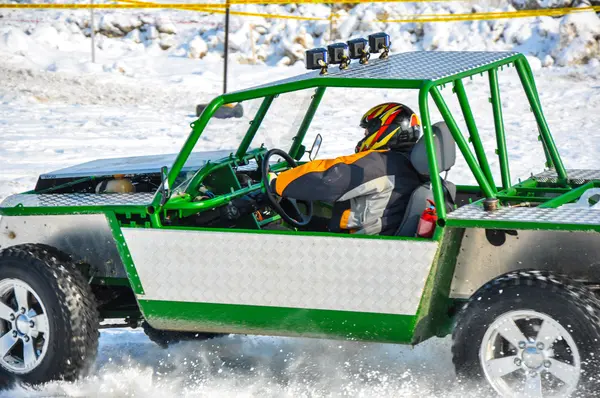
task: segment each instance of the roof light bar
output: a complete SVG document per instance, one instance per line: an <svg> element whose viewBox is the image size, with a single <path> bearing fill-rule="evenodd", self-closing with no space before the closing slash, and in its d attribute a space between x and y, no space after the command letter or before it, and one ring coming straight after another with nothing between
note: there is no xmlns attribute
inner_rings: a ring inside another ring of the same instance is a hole
<svg viewBox="0 0 600 398"><path fill-rule="evenodd" d="M306 68L310 70L321 69L321 75L327 74L328 64L340 65L340 69L347 69L352 59L359 59L361 64L367 64L371 53L381 53L380 59L388 58L391 44L390 36L384 32L379 32L368 36L368 40L363 38L358 38L350 40L346 43L341 42L328 45L327 48L317 48L305 51L305 60Z"/></svg>
<svg viewBox="0 0 600 398"><path fill-rule="evenodd" d="M352 39L347 42L349 49L349 57L352 59L360 59L360 64L367 64L370 57L370 54L368 50L368 40L363 38L358 38L356 39Z"/></svg>
<svg viewBox="0 0 600 398"><path fill-rule="evenodd" d="M347 69L350 62L349 54L348 49L348 45L345 43L335 43L327 46L327 51L328 49L329 64L339 64L341 69Z"/></svg>
<svg viewBox="0 0 600 398"><path fill-rule="evenodd" d="M387 33L383 32L372 34L368 36L369 44L369 49L371 53L378 53L383 51L380 57L383 59L389 57L389 49L391 45L390 37Z"/></svg>
<svg viewBox="0 0 600 398"><path fill-rule="evenodd" d="M321 69L321 74L327 74L328 54L327 49L323 48L314 48L316 49L307 50L305 54L305 63L307 69L312 70Z"/></svg>

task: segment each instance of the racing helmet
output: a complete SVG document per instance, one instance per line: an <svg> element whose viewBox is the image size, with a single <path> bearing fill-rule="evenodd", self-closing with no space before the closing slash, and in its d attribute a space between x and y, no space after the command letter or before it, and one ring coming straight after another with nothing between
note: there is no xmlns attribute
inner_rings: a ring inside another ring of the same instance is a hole
<svg viewBox="0 0 600 398"><path fill-rule="evenodd" d="M402 104L390 102L378 105L372 108L362 116L360 126L365 129L365 137L358 142L355 151L356 153L368 150L385 149L390 149L403 150L412 148L420 136L420 124L418 116L408 107Z"/></svg>

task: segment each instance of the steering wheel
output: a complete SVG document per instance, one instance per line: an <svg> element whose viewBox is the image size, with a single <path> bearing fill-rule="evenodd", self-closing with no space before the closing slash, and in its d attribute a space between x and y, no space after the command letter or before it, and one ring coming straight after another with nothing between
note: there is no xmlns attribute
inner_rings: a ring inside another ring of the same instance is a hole
<svg viewBox="0 0 600 398"><path fill-rule="evenodd" d="M278 196L272 189L269 183L268 175L270 170L269 160L274 156L279 156L284 159L291 168L297 167L297 164L293 158L284 151L279 149L270 149L265 155L262 162L262 181L265 188L266 196L272 207L287 223L295 227L301 227L305 226L311 221L313 214L313 205L312 201L301 201L291 198ZM306 214L302 213L299 208L297 202L303 202L306 206Z"/></svg>

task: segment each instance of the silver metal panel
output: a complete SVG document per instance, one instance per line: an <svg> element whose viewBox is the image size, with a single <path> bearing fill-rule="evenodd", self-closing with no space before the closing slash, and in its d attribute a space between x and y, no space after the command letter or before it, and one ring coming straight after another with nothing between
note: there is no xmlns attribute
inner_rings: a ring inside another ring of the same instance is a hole
<svg viewBox="0 0 600 398"><path fill-rule="evenodd" d="M82 261L94 268L98 277L126 278L126 274L106 217L100 214L93 215L65 215L43 216L1 216L0 221L0 249L26 243L36 243L47 244L73 256L75 261Z"/></svg>
<svg viewBox="0 0 600 398"><path fill-rule="evenodd" d="M580 184L586 183L590 181L596 180L600 180L600 170L582 169L574 169L570 170L567 170L568 181ZM533 180L534 179L539 182L550 183L556 183L558 180L558 176L555 170L550 169L538 174L533 176Z"/></svg>
<svg viewBox="0 0 600 398"><path fill-rule="evenodd" d="M281 84L317 78L321 79L342 78L417 80L436 80L497 62L518 54L514 52L471 52L449 51L422 51L393 54L387 59L379 59L375 53L367 65L361 65L357 60L353 60L349 68L341 71L337 65L330 65L327 76L320 76L319 71L313 71L305 74L259 86L250 89L269 87Z"/></svg>
<svg viewBox="0 0 600 398"><path fill-rule="evenodd" d="M90 176L108 176L118 174L136 174L159 173L162 166L168 166L170 168L178 154L166 154L162 155L155 155L96 160L69 167L41 175L40 179L72 178ZM217 160L228 156L235 150L221 150L219 151L195 152L191 153L182 171L192 171L197 170L203 166L209 161Z"/></svg>
<svg viewBox="0 0 600 398"><path fill-rule="evenodd" d="M447 215L449 219L457 220L512 221L563 224L600 225L600 210L594 210L578 208L539 208L515 207L509 208L505 207L494 211L484 211L483 208L473 204L474 205L465 205Z"/></svg>
<svg viewBox="0 0 600 398"><path fill-rule="evenodd" d="M579 232L520 230L517 236L506 235L506 242L500 246L491 245L486 237L484 229L467 229L463 238L460 252L458 257L451 290L451 297L464 299L468 298L478 289L486 283L498 276L507 272L523 269L528 269L548 270L567 275L576 280L598 283L600 279L600 233Z"/></svg>
<svg viewBox="0 0 600 398"><path fill-rule="evenodd" d="M412 315L416 314L427 278L438 246L437 242L428 242L374 239L370 240L348 238L250 233L169 230L129 229L124 228L122 232L144 289L146 300L160 300L335 310Z"/></svg>
<svg viewBox="0 0 600 398"><path fill-rule="evenodd" d="M75 206L110 206L133 205L147 205L151 203L155 193L131 193L127 194L109 193L102 194L80 193L71 193L67 194L18 194L7 197L0 205L0 208L9 208L21 205L24 207L52 207Z"/></svg>

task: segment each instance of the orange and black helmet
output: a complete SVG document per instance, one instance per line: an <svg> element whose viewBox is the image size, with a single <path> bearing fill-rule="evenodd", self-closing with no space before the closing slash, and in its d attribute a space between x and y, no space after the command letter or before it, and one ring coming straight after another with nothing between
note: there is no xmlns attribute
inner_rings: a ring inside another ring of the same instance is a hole
<svg viewBox="0 0 600 398"><path fill-rule="evenodd" d="M360 124L362 128L366 129L365 136L356 146L356 153L368 150L385 149L410 149L420 137L420 125L418 116L408 107L399 103L385 103L374 107L367 112L361 119Z"/></svg>

